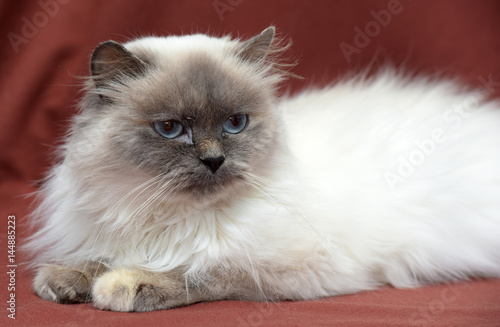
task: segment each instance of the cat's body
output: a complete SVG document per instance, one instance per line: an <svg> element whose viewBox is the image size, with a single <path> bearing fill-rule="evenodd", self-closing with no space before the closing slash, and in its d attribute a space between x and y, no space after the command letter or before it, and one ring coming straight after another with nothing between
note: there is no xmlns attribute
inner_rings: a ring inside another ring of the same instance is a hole
<svg viewBox="0 0 500 327"><path fill-rule="evenodd" d="M39 270L33 286L40 297L57 302L94 301L95 307L123 311L163 309L200 301L228 299L272 300L287 299L309 299L372 289L384 284L407 287L474 276L500 277L500 104L483 102L485 91L465 92L452 83L418 79L409 81L390 71L368 80L348 80L330 88L306 93L277 102L276 85L283 77L266 58L274 28L246 42L197 36L141 39L123 46L107 42L96 49L92 59L93 80L63 151L64 161L55 167L42 193L44 199L37 213L44 225L29 245L34 248L44 247L38 256Z"/></svg>

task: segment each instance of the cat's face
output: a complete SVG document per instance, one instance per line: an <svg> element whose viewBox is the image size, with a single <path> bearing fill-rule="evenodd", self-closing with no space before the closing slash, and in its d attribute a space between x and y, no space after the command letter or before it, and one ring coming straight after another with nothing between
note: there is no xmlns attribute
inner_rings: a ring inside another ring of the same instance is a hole
<svg viewBox="0 0 500 327"><path fill-rule="evenodd" d="M96 77L108 74L105 79L96 79L96 89L99 99L94 95L93 106L84 109L80 133L84 133L87 124L98 119L104 128L100 128L101 147L106 149L107 155L101 153L99 157L108 160L107 164L137 167L152 178L161 175L161 182L172 198L178 196L205 203L223 200L249 183L254 175L258 175L269 165L279 146L280 116L276 109L275 87L279 77L267 73L262 54L255 52L242 56L242 51L249 44L218 39L207 41L213 47L213 52L193 49L169 53L160 53L164 46L169 47L168 39L150 39L136 42L129 45L130 52L116 43L103 44L94 52L92 69ZM257 36L264 39L262 44L253 45L267 48L272 38L268 33ZM110 68L109 61L119 62Z"/></svg>

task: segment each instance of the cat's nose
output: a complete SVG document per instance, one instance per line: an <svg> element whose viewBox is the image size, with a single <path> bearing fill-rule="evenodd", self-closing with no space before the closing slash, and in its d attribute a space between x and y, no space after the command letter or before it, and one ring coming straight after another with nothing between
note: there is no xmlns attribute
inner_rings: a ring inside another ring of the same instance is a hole
<svg viewBox="0 0 500 327"><path fill-rule="evenodd" d="M224 156L220 156L218 157L214 157L200 158L201 161L208 167L209 167L212 172L213 173L214 173L220 168L223 163L225 159L225 157Z"/></svg>

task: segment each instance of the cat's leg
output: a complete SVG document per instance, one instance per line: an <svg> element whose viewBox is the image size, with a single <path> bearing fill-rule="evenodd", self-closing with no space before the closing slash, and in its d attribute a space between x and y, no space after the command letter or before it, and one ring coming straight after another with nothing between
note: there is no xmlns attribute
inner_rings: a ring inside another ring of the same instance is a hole
<svg viewBox="0 0 500 327"><path fill-rule="evenodd" d="M162 273L146 271L139 269L119 268L107 272L98 279L93 287L93 296L94 306L100 309L116 311L148 311L165 309L182 306L198 302L209 300L209 298L202 295L200 289L187 284L181 273L175 272Z"/></svg>
<svg viewBox="0 0 500 327"><path fill-rule="evenodd" d="M310 290L319 283L317 273L323 276L327 275L316 271L304 272L298 271L292 267L285 269L279 267L268 271L262 270L263 278L259 283L247 273L236 270L206 272L194 282L185 279L181 271L157 272L147 271L135 268L120 268L108 271L99 278L93 286L92 295L94 306L99 309L117 311L149 311L167 309L205 301L232 300L243 300L258 301L311 298L329 295L325 292L317 294Z"/></svg>
<svg viewBox="0 0 500 327"><path fill-rule="evenodd" d="M104 273L107 269L105 265L99 262L89 261L89 262L76 265L71 267L56 265L44 265L38 268L36 276L33 283L33 287L38 296L45 300L60 303L70 303L91 302L91 288L94 279Z"/></svg>

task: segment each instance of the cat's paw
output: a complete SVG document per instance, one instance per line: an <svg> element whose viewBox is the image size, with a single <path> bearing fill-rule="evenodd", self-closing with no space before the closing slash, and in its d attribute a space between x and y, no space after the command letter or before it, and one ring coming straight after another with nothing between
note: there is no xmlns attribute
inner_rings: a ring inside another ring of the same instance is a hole
<svg viewBox="0 0 500 327"><path fill-rule="evenodd" d="M93 288L93 296L94 306L99 309L117 311L150 311L170 308L189 304L186 297L186 292L183 284L175 281L160 273L148 273L140 270L124 269L118 269L107 272L98 279Z"/></svg>
<svg viewBox="0 0 500 327"><path fill-rule="evenodd" d="M139 275L136 271L124 269L119 269L107 272L98 278L93 288L93 302L95 307L103 310L120 311L133 311L133 306L134 298L136 293L137 283Z"/></svg>
<svg viewBox="0 0 500 327"><path fill-rule="evenodd" d="M33 283L33 287L35 291L42 299L58 303L71 303L90 302L91 298L90 293L91 283L82 271L77 270L55 265L47 265L39 268Z"/></svg>

